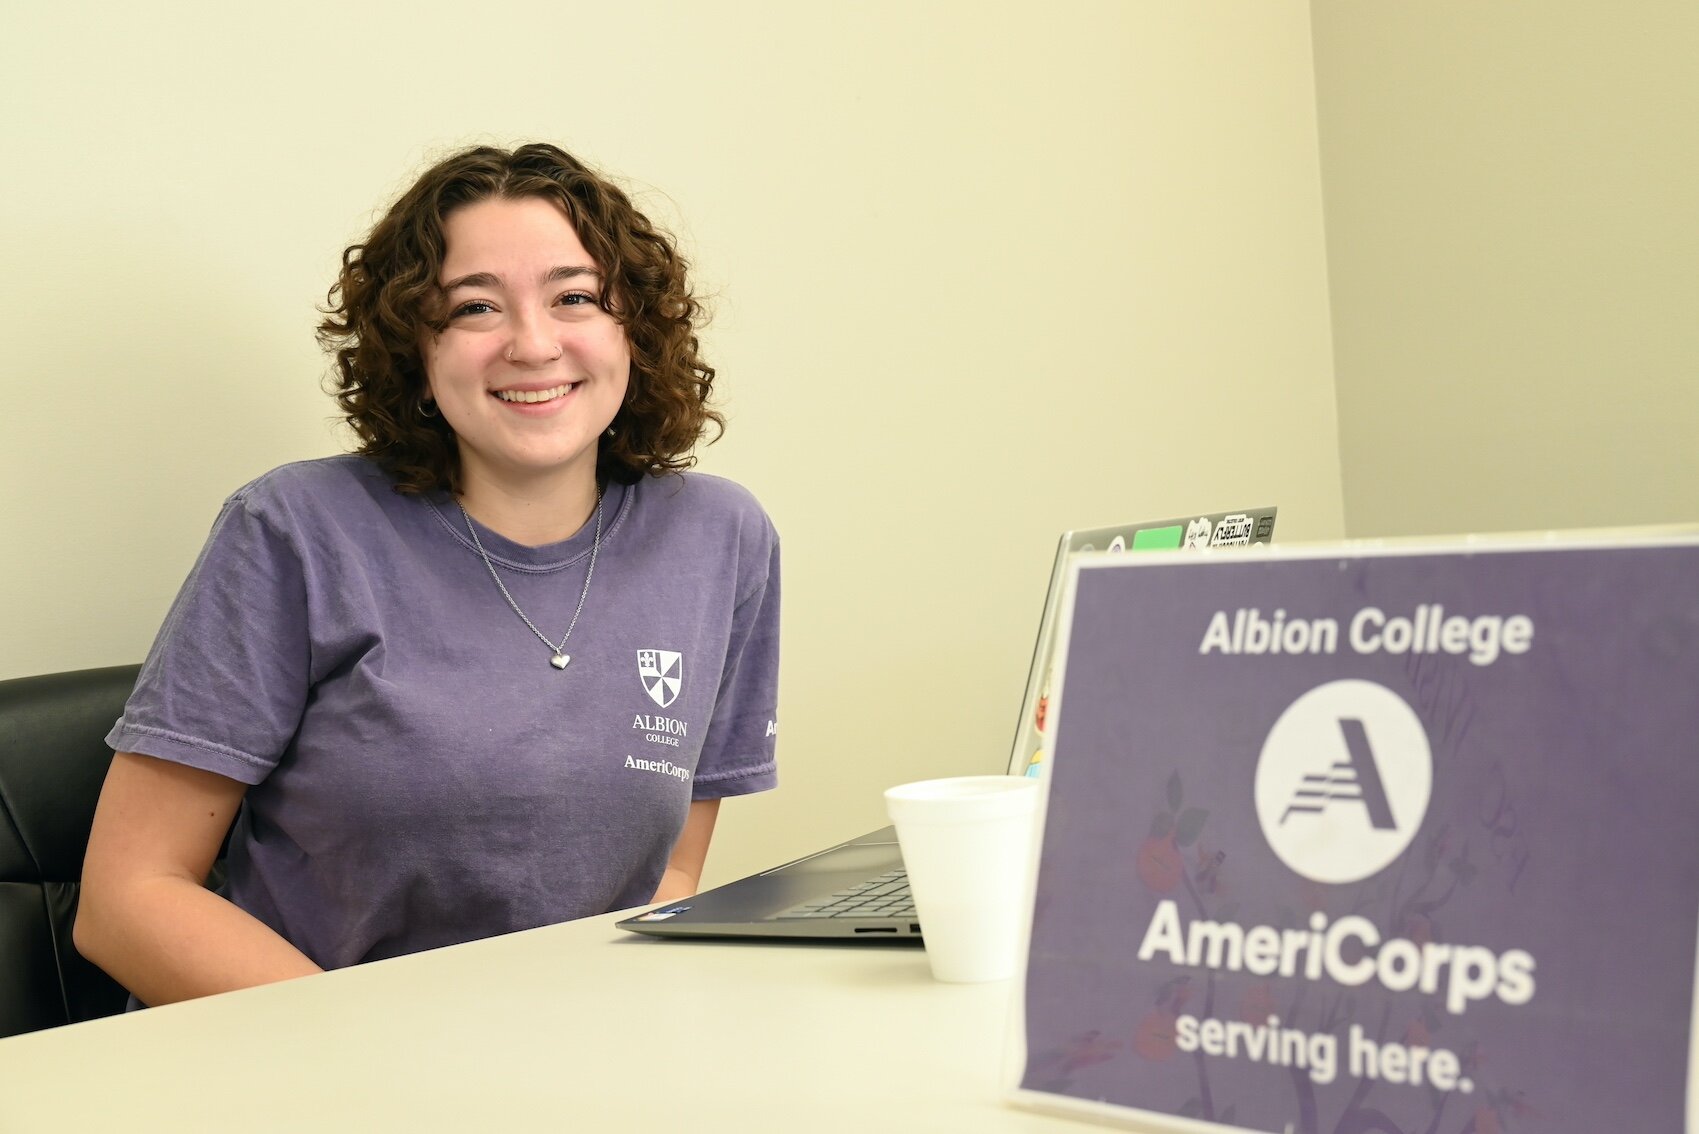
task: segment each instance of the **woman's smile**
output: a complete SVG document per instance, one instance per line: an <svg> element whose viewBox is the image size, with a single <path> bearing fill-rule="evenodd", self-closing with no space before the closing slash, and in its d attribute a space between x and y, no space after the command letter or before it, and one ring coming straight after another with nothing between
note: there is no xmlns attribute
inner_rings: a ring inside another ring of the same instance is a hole
<svg viewBox="0 0 1699 1134"><path fill-rule="evenodd" d="M547 402L563 397L578 385L575 383L568 383L541 389L519 389L513 388L494 391L494 396L504 401L519 403L536 403Z"/></svg>

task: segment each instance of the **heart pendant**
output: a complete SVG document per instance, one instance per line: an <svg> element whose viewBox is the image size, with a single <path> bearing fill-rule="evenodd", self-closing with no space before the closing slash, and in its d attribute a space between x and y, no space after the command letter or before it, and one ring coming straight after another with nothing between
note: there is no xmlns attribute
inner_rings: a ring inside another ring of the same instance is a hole
<svg viewBox="0 0 1699 1134"><path fill-rule="evenodd" d="M551 656L550 663L556 669L564 670L568 665L571 659L568 655L557 651Z"/></svg>

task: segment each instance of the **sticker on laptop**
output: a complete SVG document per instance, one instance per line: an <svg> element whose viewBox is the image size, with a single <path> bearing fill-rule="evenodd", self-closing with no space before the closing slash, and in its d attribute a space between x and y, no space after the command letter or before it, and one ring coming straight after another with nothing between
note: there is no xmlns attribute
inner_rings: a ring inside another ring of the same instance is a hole
<svg viewBox="0 0 1699 1134"><path fill-rule="evenodd" d="M633 919L640 922L651 922L667 920L673 916L690 910L692 907L688 905L678 905L648 912Z"/></svg>
<svg viewBox="0 0 1699 1134"><path fill-rule="evenodd" d="M1210 541L1211 546L1224 546L1245 545L1251 541L1254 525L1252 519L1247 514L1236 514L1227 516L1220 520Z"/></svg>

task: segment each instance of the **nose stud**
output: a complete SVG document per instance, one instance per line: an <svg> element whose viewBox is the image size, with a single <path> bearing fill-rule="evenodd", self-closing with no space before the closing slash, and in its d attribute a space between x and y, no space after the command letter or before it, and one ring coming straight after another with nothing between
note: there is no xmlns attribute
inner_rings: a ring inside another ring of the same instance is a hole
<svg viewBox="0 0 1699 1134"><path fill-rule="evenodd" d="M512 344L506 350L504 356L505 360L511 364L516 364ZM557 346L557 354L546 361L551 362L559 361L564 355L564 348Z"/></svg>

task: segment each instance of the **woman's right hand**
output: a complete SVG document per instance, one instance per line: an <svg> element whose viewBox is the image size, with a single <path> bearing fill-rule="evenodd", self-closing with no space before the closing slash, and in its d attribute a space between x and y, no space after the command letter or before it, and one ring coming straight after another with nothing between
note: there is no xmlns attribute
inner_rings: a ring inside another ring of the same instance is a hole
<svg viewBox="0 0 1699 1134"><path fill-rule="evenodd" d="M73 935L77 949L146 1004L157 1005L320 972L319 967L269 927L203 886L247 787L227 777L143 755L116 753L98 803L85 859L80 902Z"/></svg>

